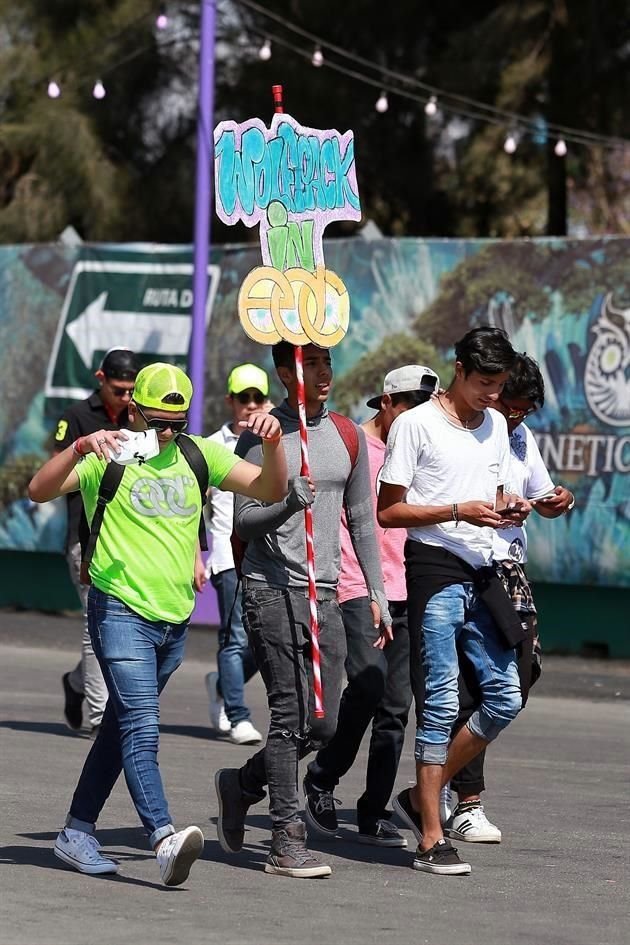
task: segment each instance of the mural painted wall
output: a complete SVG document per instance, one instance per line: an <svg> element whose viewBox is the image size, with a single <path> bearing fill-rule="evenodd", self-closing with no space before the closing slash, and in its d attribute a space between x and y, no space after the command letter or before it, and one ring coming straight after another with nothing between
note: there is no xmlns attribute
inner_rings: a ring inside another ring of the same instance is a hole
<svg viewBox="0 0 630 945"><path fill-rule="evenodd" d="M630 241L616 238L580 241L550 240L502 242L485 241L355 240L326 241L326 265L343 279L353 306L347 335L333 352L335 372L334 405L360 420L366 415L365 400L379 390L384 372L404 362L419 361L433 366L448 384L453 342L473 325L490 323L507 329L515 346L539 360L546 383L546 406L528 420L553 477L576 492L576 510L558 521L530 518L530 573L534 580L630 587L630 282L626 269ZM0 247L0 549L61 551L64 531L63 504L35 506L25 496L26 483L46 452L56 416L70 394L89 390L92 374L107 347L132 342L145 360L184 358L190 314L190 247L115 246L82 248L80 252L57 246ZM233 364L252 359L273 373L270 352L244 335L237 314L237 299L243 279L259 262L259 247L228 246L213 252L207 313L205 428L209 434L222 423L225 380ZM282 393L276 384L271 393L278 400Z"/></svg>

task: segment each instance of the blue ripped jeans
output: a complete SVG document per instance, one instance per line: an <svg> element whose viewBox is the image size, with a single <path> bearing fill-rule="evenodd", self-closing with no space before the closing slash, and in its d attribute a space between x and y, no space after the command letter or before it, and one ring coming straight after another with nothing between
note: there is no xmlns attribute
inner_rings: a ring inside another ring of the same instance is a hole
<svg viewBox="0 0 630 945"><path fill-rule="evenodd" d="M457 644L472 666L481 692L481 702L466 724L473 733L490 742L513 720L521 709L522 700L515 649L506 649L487 607L477 594L472 581L448 586L433 596L427 603L423 618L421 647L424 672L425 698L421 721L417 730L415 754L417 762L445 765L453 725L457 718L459 705Z"/></svg>
<svg viewBox="0 0 630 945"><path fill-rule="evenodd" d="M187 624L172 624L160 621L149 621L130 609L120 600L91 586L88 598L88 624L94 650L102 670L109 694L99 733L85 762L69 811L66 826L93 834L97 819L123 769L131 797L153 847L163 838L175 832L170 816L157 760L159 736L159 695L183 657Z"/></svg>

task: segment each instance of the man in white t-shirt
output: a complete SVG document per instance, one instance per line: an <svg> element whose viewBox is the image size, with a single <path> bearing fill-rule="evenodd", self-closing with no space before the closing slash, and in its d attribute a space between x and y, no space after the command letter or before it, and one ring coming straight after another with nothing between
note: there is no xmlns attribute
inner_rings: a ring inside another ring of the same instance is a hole
<svg viewBox="0 0 630 945"><path fill-rule="evenodd" d="M354 764L367 729L371 725L365 788L356 805L359 842L384 847L406 847L408 842L392 821L387 807L393 790L403 746L411 698L404 551L405 535L403 529L376 529L393 636L389 642L375 629L367 587L355 551L345 512L341 524L341 559L337 595L341 609L347 645L346 669L347 685L342 696L335 735L309 765L305 781L305 816L309 832L330 839L337 835L338 825L333 792L340 780ZM384 378L383 392L367 401L367 406L379 412L361 425L365 434L375 509L389 429L398 415L428 400L440 385L438 375L423 365L409 364L390 371Z"/></svg>
<svg viewBox="0 0 630 945"><path fill-rule="evenodd" d="M447 392L399 416L391 428L378 503L378 520L383 527L407 527L408 537L405 551L412 668L421 659L425 692L416 696L422 707L416 737L418 791L402 791L394 801L395 810L412 826L420 841L413 868L434 874L451 875L471 872L443 834L439 811L440 788L507 726L522 708L515 647L524 637L522 625L492 565L494 530L513 521L522 522L532 507L525 500L503 494L509 467L509 445L506 421L497 411L487 409L498 400L516 357L505 333L496 328L476 328L455 345L455 377ZM459 710L457 642L474 667L482 701L451 742L451 731Z"/></svg>
<svg viewBox="0 0 630 945"><path fill-rule="evenodd" d="M506 489L530 500L536 512L546 518L555 518L571 510L575 501L572 493L562 486L555 486L545 465L533 435L523 421L544 404L544 382L537 364L532 358L519 354L506 385L493 407L505 416L510 440L510 462ZM527 559L527 536L525 524L508 527L494 532L493 553L499 572L510 591L516 609L527 626L527 636L519 648L518 665L524 707L531 687L540 674L540 649L538 641L536 612L531 591L524 570ZM457 773L450 786L458 794L458 805L452 813L444 812L445 834L453 839L470 842L501 842L501 832L485 815L480 795L485 788L484 777L485 749ZM479 702L480 694L466 657L460 661L460 709L455 731L465 724Z"/></svg>
<svg viewBox="0 0 630 945"><path fill-rule="evenodd" d="M206 568L206 573L217 593L220 620L219 643L217 658L218 672L207 673L206 680L212 725L236 744L253 745L261 742L262 737L251 722L250 710L245 703L244 686L257 670L243 624L241 594L237 592L238 584L230 540L233 527L233 494L211 487L208 498L209 526L212 537L212 547ZM264 370L251 363L236 366L229 374L225 399L232 418L207 439L221 444L234 453L240 432L239 422L248 419L251 414L265 408L269 391L268 377Z"/></svg>

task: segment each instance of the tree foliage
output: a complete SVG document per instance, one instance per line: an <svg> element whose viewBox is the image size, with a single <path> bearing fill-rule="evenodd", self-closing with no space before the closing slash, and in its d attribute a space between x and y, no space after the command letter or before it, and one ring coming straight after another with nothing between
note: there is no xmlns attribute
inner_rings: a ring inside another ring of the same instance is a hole
<svg viewBox="0 0 630 945"><path fill-rule="evenodd" d="M341 7L330 0L270 0L267 9L323 38L386 68L533 118L540 133L522 138L516 155L507 156L502 147L506 124L488 124L442 111L429 121L421 105L390 95L390 109L383 115L373 110L378 89L310 63L311 44L233 0L217 0L216 118L271 117L271 83L283 82L287 110L306 125L354 129L363 210L388 235L477 236L530 236L563 231L567 194L570 221L576 233L630 232L630 152L571 146L566 161L555 158L548 120L603 134L630 137L627 103L630 87L627 0L504 0L419 4L414 0L397 0L395 16L383 15L382 5L349 0ZM70 222L86 240L190 241L193 229L197 62L199 49L199 3L192 0L169 0L169 30L155 30L155 0L0 0L0 241L50 240ZM252 231L225 227L213 221L214 240L254 239ZM271 61L262 62L256 53L267 33L273 33ZM48 100L44 88L51 77L61 82L62 98ZM108 96L97 102L90 92L97 76L104 79ZM351 224L330 229L332 234L352 232Z"/></svg>

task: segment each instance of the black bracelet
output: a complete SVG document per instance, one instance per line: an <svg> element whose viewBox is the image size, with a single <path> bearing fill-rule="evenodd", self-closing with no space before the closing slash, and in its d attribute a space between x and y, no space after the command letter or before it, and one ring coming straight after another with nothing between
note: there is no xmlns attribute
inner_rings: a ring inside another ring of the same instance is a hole
<svg viewBox="0 0 630 945"><path fill-rule="evenodd" d="M455 523L456 527L458 526L459 522L458 507L457 503L453 503L452 506L452 519Z"/></svg>

